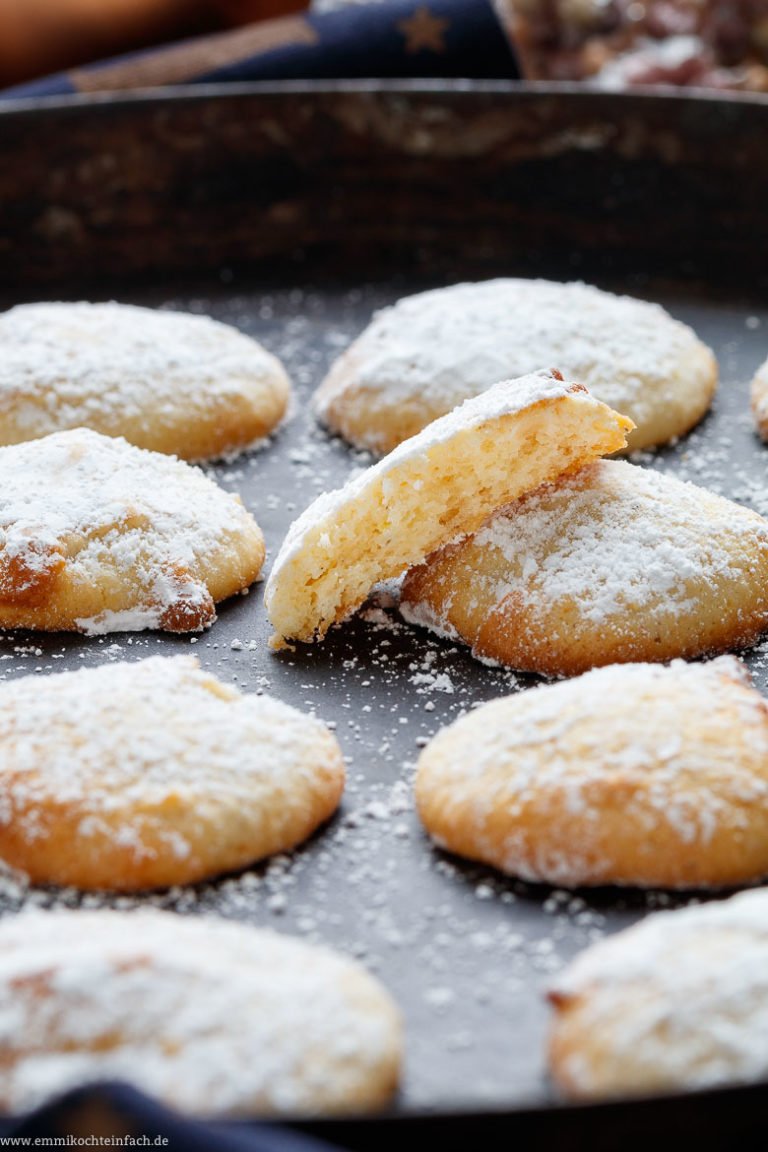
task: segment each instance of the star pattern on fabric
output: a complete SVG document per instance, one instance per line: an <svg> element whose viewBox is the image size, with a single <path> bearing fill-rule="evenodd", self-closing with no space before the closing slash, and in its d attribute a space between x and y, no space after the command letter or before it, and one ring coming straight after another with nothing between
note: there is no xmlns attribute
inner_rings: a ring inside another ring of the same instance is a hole
<svg viewBox="0 0 768 1152"><path fill-rule="evenodd" d="M450 25L449 21L433 14L427 6L421 6L409 18L401 21L397 24L397 28L405 38L405 51L409 54L415 54L424 51L434 52L438 54L446 52L445 35Z"/></svg>

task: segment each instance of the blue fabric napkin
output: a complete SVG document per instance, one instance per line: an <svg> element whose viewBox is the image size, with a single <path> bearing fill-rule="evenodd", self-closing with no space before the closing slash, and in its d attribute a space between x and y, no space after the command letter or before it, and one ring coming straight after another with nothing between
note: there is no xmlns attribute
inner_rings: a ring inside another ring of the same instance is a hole
<svg viewBox="0 0 768 1152"><path fill-rule="evenodd" d="M108 60L1 91L0 97L19 98L121 90L203 82L237 82L261 80L396 77L518 78L516 61L489 0L391 0L385 3L347 7L327 13L304 13Z"/></svg>
<svg viewBox="0 0 768 1152"><path fill-rule="evenodd" d="M107 1083L75 1090L16 1120L0 1120L0 1137L8 1147L33 1147L38 1140L56 1141L56 1146L73 1148L124 1147L166 1149L170 1152L337 1152L332 1145L283 1127L271 1124L205 1123L188 1119L164 1107L137 1090L119 1083Z"/></svg>

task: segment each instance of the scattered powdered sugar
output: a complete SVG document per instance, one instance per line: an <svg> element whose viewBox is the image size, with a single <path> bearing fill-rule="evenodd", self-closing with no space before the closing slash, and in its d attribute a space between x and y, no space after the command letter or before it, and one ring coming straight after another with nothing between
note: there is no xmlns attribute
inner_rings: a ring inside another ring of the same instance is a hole
<svg viewBox="0 0 768 1152"><path fill-rule="evenodd" d="M452 695L456 689L452 679L446 671L435 671L436 655L435 651L427 651L419 664L413 663L409 669L409 680L416 688L417 694L421 695L434 692L440 692Z"/></svg>
<svg viewBox="0 0 768 1152"><path fill-rule="evenodd" d="M543 1059L547 1015L541 992L573 953L656 908L674 906L691 897L661 891L597 890L578 892L532 886L432 850L412 808L411 781L417 752L441 727L484 701L531 684L501 668L482 667L456 642L415 631L378 602L369 621L355 618L313 650L270 656L259 586L249 598L227 603L214 630L187 639L149 633L87 640L77 636L0 637L0 677L36 676L83 664L91 668L172 650L195 651L208 671L251 692L270 691L304 711L312 709L335 728L347 760L348 783L341 815L301 849L213 882L133 896L36 887L19 875L0 870L0 908L9 915L28 907L135 909L149 907L275 926L309 941L338 947L381 974L406 1016L408 1061L400 1109L512 1107L549 1099ZM321 432L309 413L309 399L331 360L368 322L371 312L403 293L403 282L267 290L240 282L239 273L226 269L226 291L211 287L209 296L171 301L172 307L216 314L250 332L281 356L298 388L297 418L267 451L209 471L225 489L242 491L256 509L272 556L276 555L289 523L321 490L336 488L367 459ZM768 512L764 449L753 435L745 384L765 354L766 317L761 311L762 332L745 329L742 308L721 314L716 304L691 305L669 296L664 301L717 346L724 384L710 419L671 451L644 455L642 461ZM453 694L410 683L412 674L450 677ZM748 656L764 685L768 658L764 647ZM453 991L451 1004L430 1004L431 988ZM638 279L625 289L648 295L657 288Z"/></svg>
<svg viewBox="0 0 768 1152"><path fill-rule="evenodd" d="M398 1061L400 1041L397 1012L384 991L354 963L330 952L266 932L219 921L183 919L151 910L136 912L30 912L0 924L0 1042L5 1058L0 1100L13 1111L34 1106L52 1094L87 1080L121 1077L182 1108L203 1114L298 1113L349 1108L385 1098Z"/></svg>
<svg viewBox="0 0 768 1152"><path fill-rule="evenodd" d="M411 683L415 685L418 693L437 691L453 694L454 687L449 675L445 673L436 674L429 672L414 673L410 678Z"/></svg>
<svg viewBox="0 0 768 1152"><path fill-rule="evenodd" d="M191 615L215 619L206 581L210 571L219 568L223 557L239 555L245 545L252 547L259 530L240 502L187 464L84 429L76 429L0 450L0 596L13 603L14 598L45 586L65 565L75 602L93 603L108 600L116 583L127 606L71 621L88 634L162 627L167 612L185 604Z"/></svg>

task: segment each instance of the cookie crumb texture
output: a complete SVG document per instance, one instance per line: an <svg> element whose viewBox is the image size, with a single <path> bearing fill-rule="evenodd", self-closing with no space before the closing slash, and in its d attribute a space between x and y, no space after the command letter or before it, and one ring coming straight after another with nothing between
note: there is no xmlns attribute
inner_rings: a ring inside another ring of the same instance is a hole
<svg viewBox="0 0 768 1152"><path fill-rule="evenodd" d="M746 669L733 657L722 657L709 664L625 665L597 670L562 684L543 686L487 704L442 730L421 753L415 787L421 819L438 845L528 881L564 886L611 885L676 888L721 887L753 882L768 874L768 707L750 683Z"/></svg>
<svg viewBox="0 0 768 1152"><path fill-rule="evenodd" d="M190 919L163 912L29 912L0 923L0 1036L4 1058L0 1101L3 1111L18 1112L38 1105L53 1095L94 1080L123 1079L178 1109L204 1116L238 1117L363 1112L381 1109L395 1092L399 1074L401 1041L399 1014L385 990L357 964L330 951L266 931L214 919Z"/></svg>
<svg viewBox="0 0 768 1152"><path fill-rule="evenodd" d="M662 660L720 652L753 643L768 626L768 521L756 513L694 485L623 461L598 461L577 472L540 487L492 516L475 536L437 552L406 575L400 609L407 620L469 644L475 655L522 671L569 676L609 663Z"/></svg>
<svg viewBox="0 0 768 1152"><path fill-rule="evenodd" d="M83 429L76 429L0 450L0 628L79 631L91 635L155 628L174 632L199 631L215 621L215 604L249 586L259 576L265 555L261 530L237 497L229 494L186 463Z"/></svg>
<svg viewBox="0 0 768 1152"><path fill-rule="evenodd" d="M519 380L502 382L439 419L339 490L319 496L292 526L274 564L265 593L267 612L279 639L308 641L323 637L331 624L342 620L362 604L375 584L398 577L439 545L478 529L494 509L546 480L623 446L632 423L595 399L579 384L565 382L559 372L541 372Z"/></svg>
<svg viewBox="0 0 768 1152"><path fill-rule="evenodd" d="M383 454L468 398L480 394L498 381L521 377L542 367L557 366L567 378L581 381L595 397L630 418L636 426L626 441L630 450L662 444L689 431L709 409L718 380L716 358L692 330L655 304L606 292L582 283L557 283L544 280L500 279L460 284L407 297L377 313L369 326L335 362L314 397L317 418L355 445Z"/></svg>
<svg viewBox="0 0 768 1152"><path fill-rule="evenodd" d="M343 758L335 738L321 722L267 696L245 695L200 669L194 657L178 656L69 672L40 679L30 676L0 686L0 861L25 873L36 883L128 891L191 883L244 867L264 857L293 848L331 816L340 801L345 777Z"/></svg>
<svg viewBox="0 0 768 1152"><path fill-rule="evenodd" d="M123 437L139 447L198 461L231 455L270 434L285 414L290 394L290 382L280 362L257 343L234 328L202 316L116 304L46 303L17 306L0 316L0 445L17 444L81 425L106 435Z"/></svg>
<svg viewBox="0 0 768 1152"><path fill-rule="evenodd" d="M586 1100L651 1094L763 1081L768 1073L768 892L762 889L719 902L649 916L644 922L586 950L556 980L549 994L555 1010L549 1045L550 1071L559 1089L570 1098Z"/></svg>

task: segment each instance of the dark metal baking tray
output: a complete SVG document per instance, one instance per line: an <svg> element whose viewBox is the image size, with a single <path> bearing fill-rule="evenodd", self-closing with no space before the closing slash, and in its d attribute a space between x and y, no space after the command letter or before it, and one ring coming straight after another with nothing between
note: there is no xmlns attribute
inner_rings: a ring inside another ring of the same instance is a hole
<svg viewBox="0 0 768 1152"><path fill-rule="evenodd" d="M240 492L264 529L272 558L291 520L324 488L336 486L367 460L315 426L306 403L331 360L367 322L373 309L420 288L495 274L578 278L661 302L716 348L723 379L713 412L689 438L641 462L683 476L768 513L768 453L752 431L747 381L768 352L768 99L596 94L556 86L406 84L269 85L8 105L0 111L0 306L33 299L110 299L209 313L256 336L286 361L298 393L294 417L264 449L209 470L224 486ZM474 662L464 650L398 622L396 614L376 606L331 633L324 644L279 656L269 652L260 585L223 607L212 630L195 638L150 634L98 638L22 633L0 635L0 678L49 673L153 654L194 651L205 665L246 690L266 690L333 723L351 764L342 813L304 849L261 868L186 892L111 901L123 907L149 900L185 912L214 912L300 934L357 954L380 975L404 1009L409 1044L403 1091L393 1118L382 1125L316 1125L315 1129L359 1147L390 1143L399 1127L448 1146L538 1135L551 1147L635 1147L683 1120L702 1147L714 1136L764 1129L759 1088L735 1089L655 1102L575 1109L556 1106L544 1076L545 988L549 975L590 941L685 897L607 890L569 894L517 883L432 850L410 805L410 773L423 740L470 705L533 682ZM0 908L11 912L24 900L92 905L72 891L25 893L0 877ZM760 687L768 689L765 654L759 647L746 655Z"/></svg>

